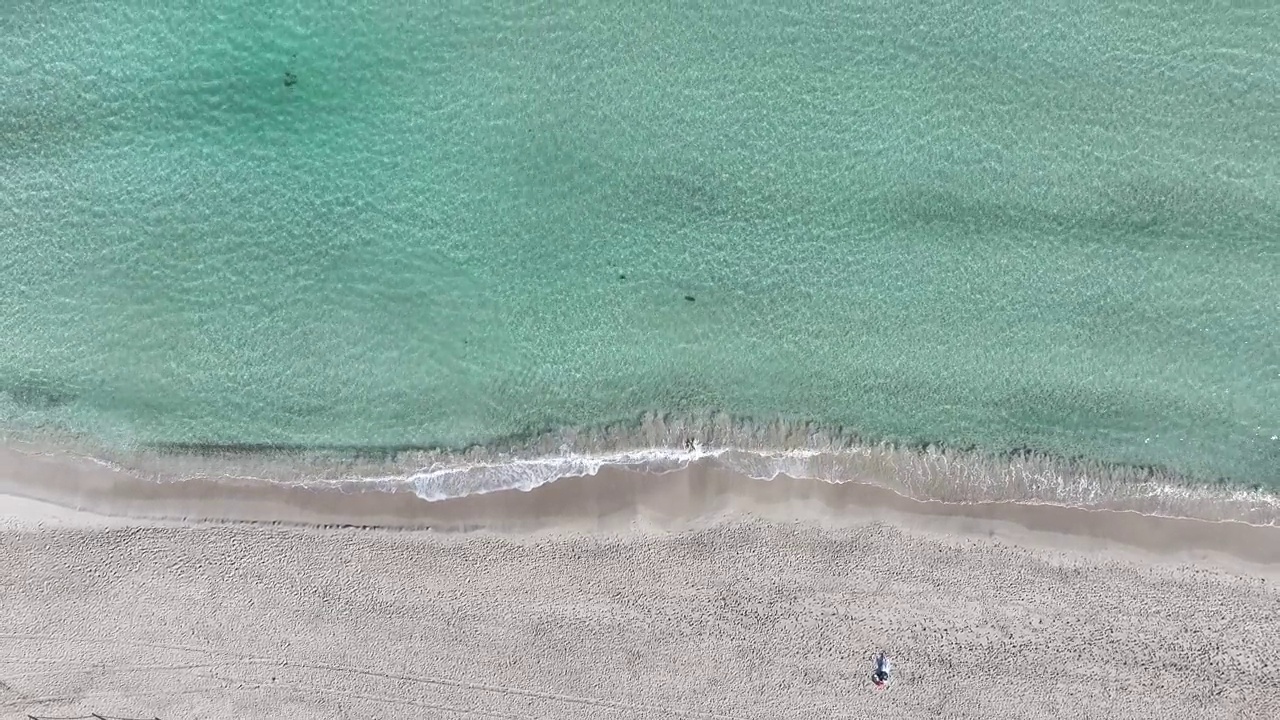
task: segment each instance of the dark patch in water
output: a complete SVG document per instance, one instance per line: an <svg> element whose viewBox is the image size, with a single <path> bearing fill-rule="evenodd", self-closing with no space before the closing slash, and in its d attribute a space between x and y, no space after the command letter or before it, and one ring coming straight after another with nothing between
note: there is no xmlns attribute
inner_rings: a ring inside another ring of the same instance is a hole
<svg viewBox="0 0 1280 720"><path fill-rule="evenodd" d="M662 205L678 209L683 212L693 215L719 215L724 213L726 209L724 200L712 183L701 181L692 177L679 175L672 173L660 173L653 175L650 188L653 200Z"/></svg>
<svg viewBox="0 0 1280 720"><path fill-rule="evenodd" d="M661 171L641 173L626 179L618 195L632 199L622 217L625 222L631 219L649 221L653 219L650 211L657 211L660 218L680 224L708 222L721 223L763 219L751 210L760 204L752 202L735 187L710 174L692 169L685 174ZM636 208L646 208L640 216L633 215Z"/></svg>
<svg viewBox="0 0 1280 720"><path fill-rule="evenodd" d="M1014 230L1030 232L1068 233L1086 240L1125 238L1130 240L1167 241L1201 229L1246 231L1253 236L1261 224L1273 228L1272 209L1253 198L1227 188L1200 184L1151 182L1113 183L1100 189L1067 185L1037 198L991 200L945 181L927 186L909 186L880 197L875 212L894 224L909 226L950 226L977 234Z"/></svg>
<svg viewBox="0 0 1280 720"><path fill-rule="evenodd" d="M296 74L290 70L286 69L283 78L283 83L286 88L295 86L298 80ZM290 60L296 60L296 52L290 55Z"/></svg>
<svg viewBox="0 0 1280 720"><path fill-rule="evenodd" d="M69 389L55 382L38 378L26 378L10 384L1 391L8 395L14 402L27 407L45 410L65 406L76 400L77 394Z"/></svg>
<svg viewBox="0 0 1280 720"><path fill-rule="evenodd" d="M476 444L457 445L412 443L377 445L341 444L312 444L285 442L159 442L144 444L145 448L154 452L173 455L205 456L292 455L320 455L350 460L394 461L398 455L409 453L458 453L474 448ZM486 448L508 450L528 447L530 440L552 435L554 431L551 426L532 426L528 432L501 436L485 444Z"/></svg>
<svg viewBox="0 0 1280 720"><path fill-rule="evenodd" d="M689 302L695 302L696 298L694 296L690 295L686 295L685 294L684 299Z"/></svg>
<svg viewBox="0 0 1280 720"><path fill-rule="evenodd" d="M328 403L319 401L294 401L285 403L281 407L282 412L292 417L307 418L324 415L332 409Z"/></svg>
<svg viewBox="0 0 1280 720"><path fill-rule="evenodd" d="M1066 467L1099 469L1113 474L1124 475L1128 481L1154 481L1175 485L1196 485L1203 484L1244 487L1244 483L1224 476L1193 476L1180 472L1169 466L1100 458L1079 454L1065 454L1052 452L1021 444L1000 449L969 443L951 443L919 439L898 440L886 439L884 445L918 454L946 452L985 457L998 461L1017 461L1026 462L1038 460L1060 463ZM855 444L866 445L877 445L881 442L858 439Z"/></svg>
<svg viewBox="0 0 1280 720"><path fill-rule="evenodd" d="M153 443L146 446L151 450L165 454L198 456L299 455L319 454L339 456L344 458L366 460L391 460L401 453L426 452L439 452L447 450L438 446L407 444L379 446L371 446L328 444L310 445L299 443L255 443L251 442L237 443L233 442L223 443L180 442L176 443Z"/></svg>

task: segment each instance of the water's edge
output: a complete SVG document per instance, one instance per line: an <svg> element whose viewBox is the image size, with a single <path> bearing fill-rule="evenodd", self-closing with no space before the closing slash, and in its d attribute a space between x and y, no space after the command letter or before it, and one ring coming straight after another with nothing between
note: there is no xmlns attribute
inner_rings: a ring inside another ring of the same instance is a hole
<svg viewBox="0 0 1280 720"><path fill-rule="evenodd" d="M320 487L355 484L366 489L413 493L424 500L434 501L509 490L527 491L563 478L595 475L604 467L622 467L652 473L672 472L701 460L759 482L787 477L835 483L858 482L885 488L912 499L959 503L1007 502L1136 512L1147 515L1280 526L1280 498L1262 482L1249 486L1210 479L1189 478L1162 468L1125 466L1088 460L1060 458L1026 448L1000 452L926 444L908 446L864 441L849 433L782 421L763 426L726 417L680 418L649 414L637 424L621 424L594 430L549 431L468 448L317 448L218 444L147 447L121 451L92 447L81 441L42 439L44 451L78 455L137 478L163 482L198 479L248 481Z"/></svg>

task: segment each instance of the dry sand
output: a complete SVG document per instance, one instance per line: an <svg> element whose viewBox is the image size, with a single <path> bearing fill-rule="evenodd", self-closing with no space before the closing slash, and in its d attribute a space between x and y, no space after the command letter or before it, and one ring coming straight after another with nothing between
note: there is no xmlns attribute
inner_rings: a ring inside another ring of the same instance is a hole
<svg viewBox="0 0 1280 720"><path fill-rule="evenodd" d="M767 484L734 477L707 464L660 477L613 470L540 488L430 504L404 494L306 490L223 483L143 484L86 463L0 451L0 717L99 714L143 718L865 718L1280 718L1280 529L1018 505L957 506L913 502L873 487L780 480ZM882 648L897 661L897 683L884 693L870 689L870 656Z"/></svg>

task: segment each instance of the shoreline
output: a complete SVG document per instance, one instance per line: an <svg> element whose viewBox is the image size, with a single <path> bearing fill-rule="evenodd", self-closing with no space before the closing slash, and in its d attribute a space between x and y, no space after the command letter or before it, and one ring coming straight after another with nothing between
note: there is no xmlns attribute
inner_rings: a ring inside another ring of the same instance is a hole
<svg viewBox="0 0 1280 720"><path fill-rule="evenodd" d="M193 479L163 482L137 478L87 459L28 454L0 448L0 495L48 505L51 518L59 508L114 524L193 523L239 523L396 530L523 535L555 533L619 533L639 529L679 532L742 516L779 524L797 522L835 529L882 522L929 534L1005 540L1042 549L1122 550L1168 561L1244 567L1247 573L1280 577L1280 527L1225 521L1145 515L1132 511L1011 502L952 503L913 499L888 488L860 482L835 483L783 476L769 481L750 479L703 458L684 468L658 473L605 465L593 475L567 477L526 490L504 490L427 502L409 490L377 488L364 481L305 486L238 479Z"/></svg>
<svg viewBox="0 0 1280 720"><path fill-rule="evenodd" d="M615 425L592 430L548 431L526 441L453 450L414 449L370 455L266 446L205 452L158 452L153 449L112 450L66 436L0 440L0 464L47 464L50 458L112 469L149 483L208 481L240 487L261 484L333 489L349 492L411 493L424 500L437 501L509 490L528 490L574 477L593 476L610 469L661 475L706 463L754 481L796 480L840 485L852 481L887 489L907 498L957 505L1013 503L1093 510L1131 511L1146 516L1241 522L1252 525L1280 527L1280 495L1269 484L1200 480L1148 466L1111 465L1095 461L1054 457L1028 450L996 454L934 446L866 445L842 430L827 432L802 422L758 426L723 416L691 420L646 414L637 426Z"/></svg>

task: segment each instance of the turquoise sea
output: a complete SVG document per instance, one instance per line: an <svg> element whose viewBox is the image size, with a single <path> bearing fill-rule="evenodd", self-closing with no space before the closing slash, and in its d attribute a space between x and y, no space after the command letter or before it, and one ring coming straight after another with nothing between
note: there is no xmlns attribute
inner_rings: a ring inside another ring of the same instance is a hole
<svg viewBox="0 0 1280 720"><path fill-rule="evenodd" d="M853 453L889 441L907 455L927 446L992 468L1006 460L1109 477L1280 490L1280 5L1151 1L1074 3L744 0L713 2L338 2L265 0L167 4L9 1L0 10L0 421L10 439L69 438L106 456L299 457L318 464L370 457L407 467L469 448L470 468L489 451L488 488L504 458L739 447L771 457L818 447Z"/></svg>

